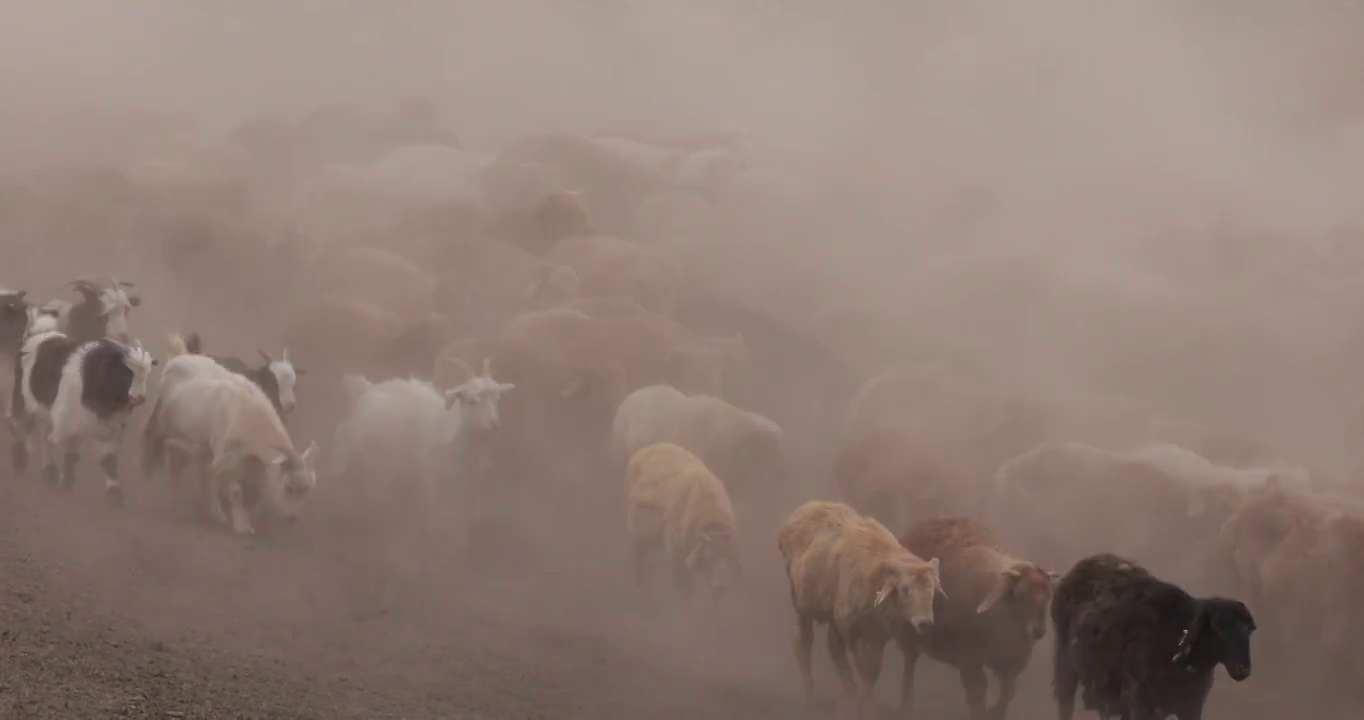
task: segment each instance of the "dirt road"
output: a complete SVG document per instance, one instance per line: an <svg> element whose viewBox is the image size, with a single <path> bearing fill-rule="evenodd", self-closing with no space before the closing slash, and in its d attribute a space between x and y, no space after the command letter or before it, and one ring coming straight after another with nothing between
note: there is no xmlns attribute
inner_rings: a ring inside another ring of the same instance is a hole
<svg viewBox="0 0 1364 720"><path fill-rule="evenodd" d="M538 551L476 564L461 561L453 539L419 534L379 537L344 524L322 496L303 522L249 540L192 523L164 494L138 483L138 503L122 509L108 506L89 476L69 497L5 472L0 487L0 718L240 718L561 720L831 718L833 707L806 709L797 699L789 603L768 527L746 537L750 584L745 602L722 611L661 602L652 609L640 603L607 527L596 540L577 538L541 523L528 541ZM965 717L955 673L929 663L919 673L921 718ZM1048 651L1042 647L1025 679L1014 718L1051 718ZM1211 710L1246 709L1246 688L1220 679ZM879 692L889 707L899 690L899 658L891 650ZM824 695L833 697L833 670L818 652L816 672Z"/></svg>

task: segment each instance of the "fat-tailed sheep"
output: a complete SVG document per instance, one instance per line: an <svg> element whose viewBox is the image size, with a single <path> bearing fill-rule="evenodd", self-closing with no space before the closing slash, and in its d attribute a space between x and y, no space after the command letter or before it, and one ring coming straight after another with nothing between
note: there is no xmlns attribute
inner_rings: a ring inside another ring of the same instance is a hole
<svg viewBox="0 0 1364 720"><path fill-rule="evenodd" d="M688 396L668 385L654 385L635 390L623 400L616 412L612 429L612 454L616 463L623 464L643 447L659 442L675 443L698 455L718 476L731 493L741 494L774 489L782 484L785 474L782 429L772 420L709 395Z"/></svg>
<svg viewBox="0 0 1364 720"><path fill-rule="evenodd" d="M838 502L812 501L800 506L784 520L778 531L778 547L785 563L799 631L794 648L807 701L813 700L813 679L810 668L815 622L828 625L828 647L847 695L856 690L859 711L863 714L871 708L873 687L879 678L885 644L907 627L925 633L934 623L934 596L942 593L937 557L924 561L903 547L883 525Z"/></svg>
<svg viewBox="0 0 1364 720"><path fill-rule="evenodd" d="M671 571L675 589L689 596L695 581L702 580L716 603L734 587L742 574L732 506L724 486L699 458L680 446L669 443L656 443L643 448L632 456L626 470L627 527L632 539L634 571L641 589L647 588L648 562L651 554L661 550Z"/></svg>
<svg viewBox="0 0 1364 720"><path fill-rule="evenodd" d="M966 516L942 516L919 523L902 536L902 544L918 557L938 557L945 598L935 610L935 625L925 633L905 632L897 640L905 656L901 712L912 712L916 665L921 653L956 668L960 674L971 719L1004 718L1017 689L1017 679L1030 662L1034 645L1045 636L1049 605L1058 576L1033 563L1005 554L990 530ZM998 701L987 711L986 668L994 673L999 684Z"/></svg>

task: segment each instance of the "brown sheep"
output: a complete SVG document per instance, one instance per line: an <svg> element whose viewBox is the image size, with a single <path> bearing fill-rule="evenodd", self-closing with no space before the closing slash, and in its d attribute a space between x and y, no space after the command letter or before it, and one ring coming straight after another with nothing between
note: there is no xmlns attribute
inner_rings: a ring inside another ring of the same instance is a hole
<svg viewBox="0 0 1364 720"><path fill-rule="evenodd" d="M1361 599L1354 589L1364 575L1358 549L1364 540L1364 507L1358 500L1312 493L1281 491L1252 496L1222 528L1219 538L1223 561L1234 570L1242 590L1274 616L1275 638L1285 652L1325 654L1332 661L1350 657L1362 629L1351 625Z"/></svg>
<svg viewBox="0 0 1364 720"><path fill-rule="evenodd" d="M367 301L382 309L403 317L415 317L431 312L435 280L411 261L387 249L365 246L342 246L325 250L314 260L310 276L312 291L319 294Z"/></svg>
<svg viewBox="0 0 1364 720"><path fill-rule="evenodd" d="M628 233L631 229L631 211L645 198L668 187L668 177L662 170L642 167L627 161L617 153L581 135L570 133L553 133L522 138L499 153L498 162L532 162L557 169L566 186L581 189L580 199L598 231Z"/></svg>
<svg viewBox="0 0 1364 720"><path fill-rule="evenodd" d="M689 596L695 581L701 580L708 586L713 601L718 603L742 577L732 505L723 485L697 457L681 447L670 443L658 443L641 449L628 463L625 481L627 504L627 527L631 535L634 572L641 591L648 588L648 559L653 552L662 550L672 571L674 587L685 596Z"/></svg>
<svg viewBox="0 0 1364 720"><path fill-rule="evenodd" d="M1049 604L1059 575L1002 552L999 542L986 527L966 516L943 516L921 522L902 536L901 543L918 557L939 557L945 600L936 608L933 628L923 635L912 632L901 633L898 642L904 656L901 712L912 712L916 665L921 653L959 670L971 719L1003 718L1016 692L1016 679L1028 666L1034 645L1045 636ZM992 670L999 684L998 700L987 714L985 668Z"/></svg>
<svg viewBox="0 0 1364 720"><path fill-rule="evenodd" d="M747 357L742 351L742 338L699 338L658 320L658 316L596 319L567 307L523 314L511 320L503 327L499 337L502 344L533 346L538 357L594 365L601 361L614 362L625 372L631 389L653 384L669 384L691 392L727 396L726 389L738 383L732 377L746 375Z"/></svg>
<svg viewBox="0 0 1364 720"><path fill-rule="evenodd" d="M891 532L874 519L862 516L846 504L812 500L799 507L784 520L778 531L778 547L785 561L798 628L794 649L807 702L814 700L811 661L815 623L828 625L828 647L847 696L856 691L859 714L864 715L872 708L872 693L880 674L885 644L907 627L926 633L934 623L933 599L942 592L937 557L924 561L900 545Z"/></svg>
<svg viewBox="0 0 1364 720"><path fill-rule="evenodd" d="M495 240L484 240L450 247L450 270L441 275L435 286L434 293L438 310L449 315L471 318L470 329L480 332L491 332L519 313L558 306L572 301L577 297L579 278L572 268L545 262L526 251L509 243Z"/></svg>
<svg viewBox="0 0 1364 720"><path fill-rule="evenodd" d="M589 236L573 236L560 241L542 257L546 262L570 266L577 272L581 281L580 292L583 296L631 298L647 309L665 316L671 316L678 308L681 276L677 265L654 248L610 236L593 235Z"/></svg>
<svg viewBox="0 0 1364 720"><path fill-rule="evenodd" d="M839 451L834 463L834 479L847 502L861 511L871 515L893 529L904 530L914 523L938 514L957 514L973 512L977 505L972 479L941 465L930 455L917 447L911 438L897 431L879 430L848 443Z"/></svg>
<svg viewBox="0 0 1364 720"><path fill-rule="evenodd" d="M919 445L953 469L969 474L978 481L990 477L1003 462L1048 438L1058 419L1054 407L931 366L903 366L883 372L865 382L849 404L845 425L845 439L858 439L875 430L892 429L909 433Z"/></svg>

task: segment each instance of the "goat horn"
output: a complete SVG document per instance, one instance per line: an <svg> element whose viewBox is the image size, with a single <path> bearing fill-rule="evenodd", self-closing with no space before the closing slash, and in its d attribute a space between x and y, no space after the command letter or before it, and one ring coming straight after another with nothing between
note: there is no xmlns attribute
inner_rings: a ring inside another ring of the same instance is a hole
<svg viewBox="0 0 1364 720"><path fill-rule="evenodd" d="M274 362L274 360L267 352L262 349L257 349L263 359L268 363Z"/></svg>

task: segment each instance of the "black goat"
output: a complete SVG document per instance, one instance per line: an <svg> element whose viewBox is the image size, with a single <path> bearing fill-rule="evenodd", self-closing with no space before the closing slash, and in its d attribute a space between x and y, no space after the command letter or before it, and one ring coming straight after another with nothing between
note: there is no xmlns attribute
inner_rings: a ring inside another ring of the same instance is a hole
<svg viewBox="0 0 1364 720"><path fill-rule="evenodd" d="M261 388L281 418L285 417L295 408L295 384L297 376L305 374L303 369L295 367L289 359L286 348L280 359L275 359L263 351L260 351L265 364L255 368L248 367L245 362L235 357L209 356L226 369L250 380ZM201 337L196 333L191 333L185 341L186 353L203 355Z"/></svg>
<svg viewBox="0 0 1364 720"><path fill-rule="evenodd" d="M134 287L133 283L111 279L107 284L85 279L74 280L70 285L84 299L70 307L66 314L63 331L77 344L111 337L126 345L129 341L128 316L132 308L139 307L141 299L125 290Z"/></svg>
<svg viewBox="0 0 1364 720"><path fill-rule="evenodd" d="M1131 560L1105 553L1081 559L1058 584L1051 611L1055 631L1054 690L1060 720L1071 720L1074 714L1076 690L1081 690L1085 707L1105 718L1121 717L1125 720L1162 720L1172 714L1180 720L1199 720L1214 679L1215 666L1223 664L1234 681L1242 681L1251 674L1250 636L1256 628L1252 615L1242 602L1224 597L1194 598L1177 586L1161 580Z"/></svg>

